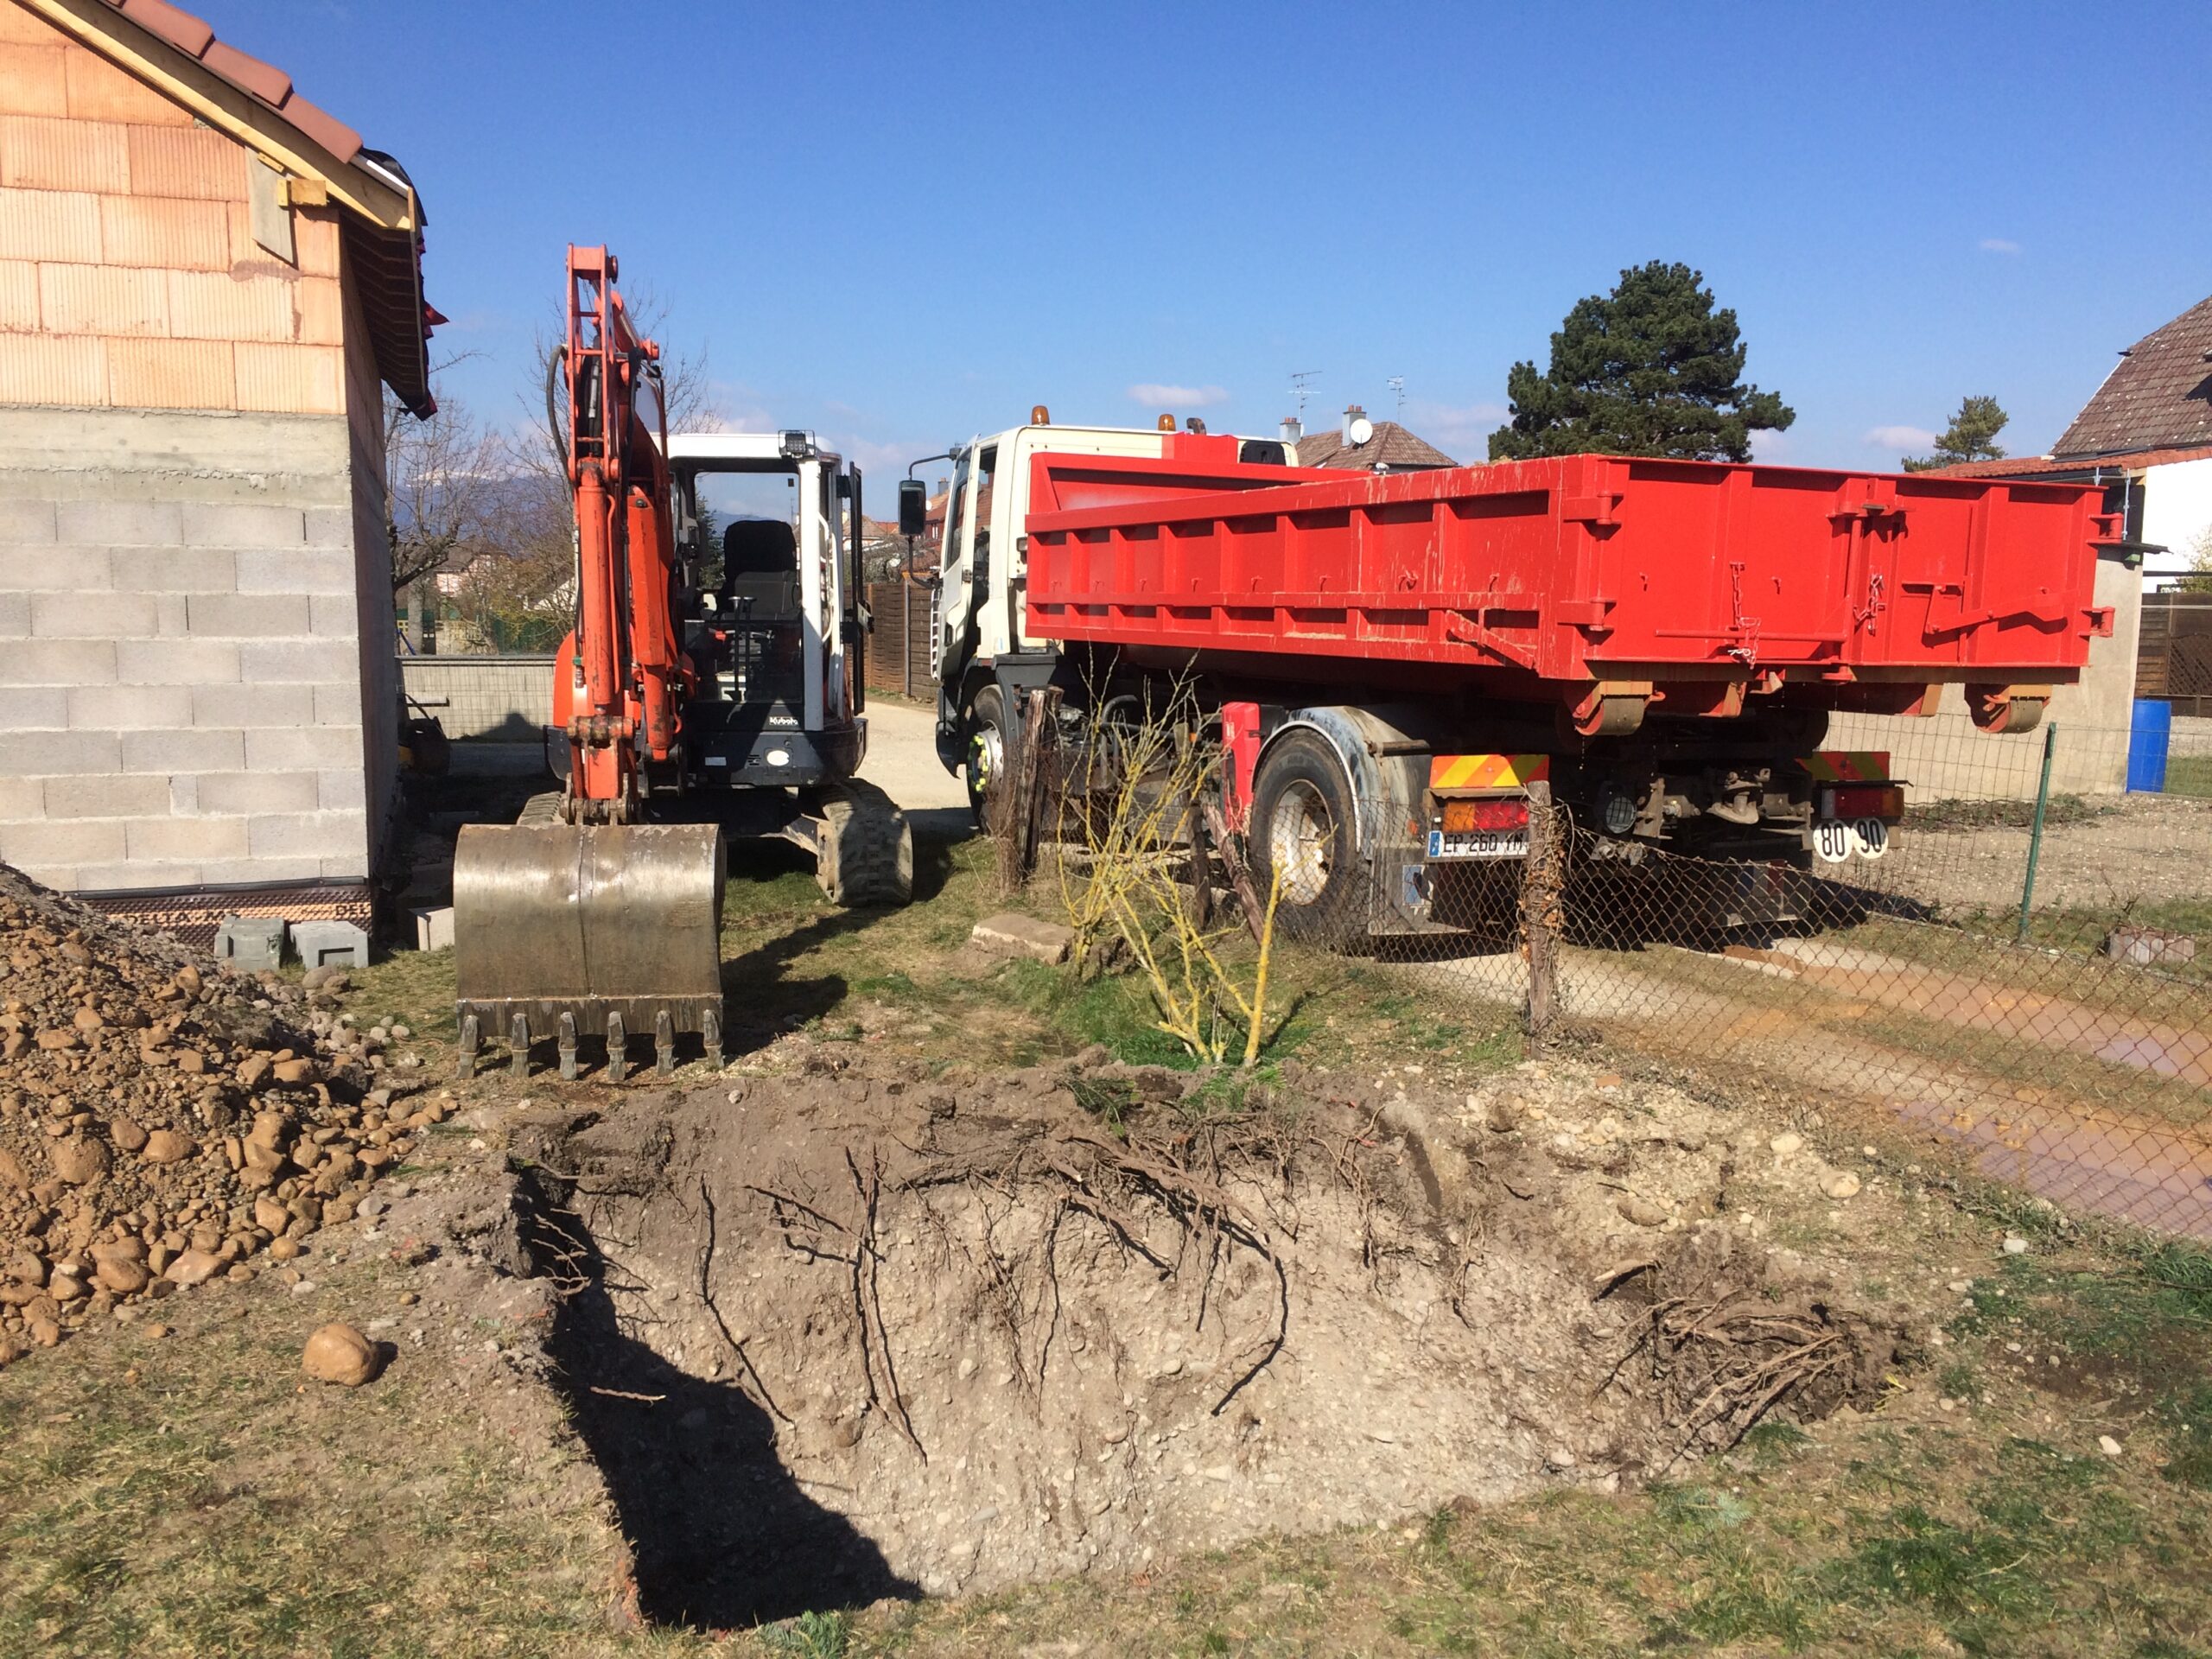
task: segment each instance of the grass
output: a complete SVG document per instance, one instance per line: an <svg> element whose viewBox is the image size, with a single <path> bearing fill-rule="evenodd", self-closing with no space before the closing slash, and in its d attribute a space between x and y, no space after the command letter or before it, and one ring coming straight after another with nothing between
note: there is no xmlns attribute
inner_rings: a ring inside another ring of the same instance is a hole
<svg viewBox="0 0 2212 1659"><path fill-rule="evenodd" d="M2164 790L2167 794L2200 798L2212 798L2212 755L2169 756Z"/></svg>

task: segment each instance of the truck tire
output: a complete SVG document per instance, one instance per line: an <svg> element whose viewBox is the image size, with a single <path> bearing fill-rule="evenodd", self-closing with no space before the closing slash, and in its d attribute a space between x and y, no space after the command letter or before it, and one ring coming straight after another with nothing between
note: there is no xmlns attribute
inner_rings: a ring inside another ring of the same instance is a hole
<svg viewBox="0 0 2212 1659"><path fill-rule="evenodd" d="M1258 766L1249 837L1249 856L1256 893L1264 906L1281 868L1281 884L1274 924L1285 938L1349 949L1364 942L1363 868L1357 851L1357 804L1336 754L1325 741L1308 730L1290 731L1268 747Z"/></svg>
<svg viewBox="0 0 2212 1659"><path fill-rule="evenodd" d="M979 689L969 705L967 724L969 735L963 772L969 799L972 817L979 832L988 833L987 792L993 773L1003 766L1007 753L1005 700L1001 690L994 683Z"/></svg>
<svg viewBox="0 0 2212 1659"><path fill-rule="evenodd" d="M830 902L849 908L904 906L911 900L913 883L912 833L905 815L882 790L863 780L855 779L823 791L817 848L817 882Z"/></svg>

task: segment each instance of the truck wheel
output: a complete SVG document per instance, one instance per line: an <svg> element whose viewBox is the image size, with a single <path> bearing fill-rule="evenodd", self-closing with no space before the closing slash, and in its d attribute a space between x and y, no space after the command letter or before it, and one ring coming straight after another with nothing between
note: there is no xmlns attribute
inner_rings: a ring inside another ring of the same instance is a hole
<svg viewBox="0 0 2212 1659"><path fill-rule="evenodd" d="M857 779L823 791L817 849L817 881L830 901L847 908L904 906L912 894L913 858L912 831L905 815L879 787Z"/></svg>
<svg viewBox="0 0 2212 1659"><path fill-rule="evenodd" d="M1351 945L1359 925L1363 868L1357 851L1357 806L1337 756L1325 741L1308 731L1294 730L1269 747L1260 763L1249 836L1255 892L1263 905L1281 870L1275 925L1285 936L1305 942Z"/></svg>
<svg viewBox="0 0 2212 1659"><path fill-rule="evenodd" d="M1002 690L995 684L982 687L969 703L968 722L969 734L963 772L975 823L979 832L988 833L987 791L991 781L1004 767L1007 754L1005 704Z"/></svg>

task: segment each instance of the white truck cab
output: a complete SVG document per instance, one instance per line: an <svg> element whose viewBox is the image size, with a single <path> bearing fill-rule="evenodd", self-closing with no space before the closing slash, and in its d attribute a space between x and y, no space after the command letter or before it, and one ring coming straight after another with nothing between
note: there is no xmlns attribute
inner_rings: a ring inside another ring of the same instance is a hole
<svg viewBox="0 0 2212 1659"><path fill-rule="evenodd" d="M949 452L956 466L947 500L940 569L932 602L932 664L939 685L937 748L948 770L964 772L980 817L982 793L1004 758L1005 700L998 681L1001 662L1033 656L1046 660L1058 654L1054 643L1026 635L1027 537L1031 458L1039 452L1159 458L1175 431L1167 417L1152 429L1055 425L1044 419L971 440ZM911 534L919 531L922 486L911 478L901 490L901 527ZM1286 465L1294 459L1275 439L1245 439L1246 461Z"/></svg>

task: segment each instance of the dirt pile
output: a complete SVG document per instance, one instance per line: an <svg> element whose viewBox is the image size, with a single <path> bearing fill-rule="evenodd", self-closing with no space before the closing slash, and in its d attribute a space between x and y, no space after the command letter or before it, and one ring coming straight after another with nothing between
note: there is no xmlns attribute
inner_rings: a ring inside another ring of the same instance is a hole
<svg viewBox="0 0 2212 1659"><path fill-rule="evenodd" d="M1817 1276L1777 1260L1722 1214L1738 1154L1717 1116L1679 1097L1630 1107L1617 1090L1590 1145L1526 1097L1558 1089L1526 1077L1477 1097L1309 1077L1287 1098L1207 1109L1179 1076L1077 1065L984 1079L922 1074L761 1078L680 1096L635 1093L544 1113L513 1141L531 1174L524 1233L562 1299L550 1351L632 1541L645 1615L715 1628L896 1593L974 1592L1088 1568L1118 1571L1273 1530L1301 1532L1503 1499L1550 1480L1614 1487L1732 1441L1767 1412L1813 1417L1876 1398L1904 1338L1896 1323L1847 1307Z"/></svg>
<svg viewBox="0 0 2212 1659"><path fill-rule="evenodd" d="M166 938L98 915L0 866L0 1363L80 1326L219 1274L250 1279L256 1255L289 1260L318 1226L347 1217L377 1173L404 1158L418 1132L448 1109L409 1111L384 1090L364 1093L359 1050L318 1041L312 1027L331 1025L332 980L303 995L275 978L238 978Z"/></svg>

